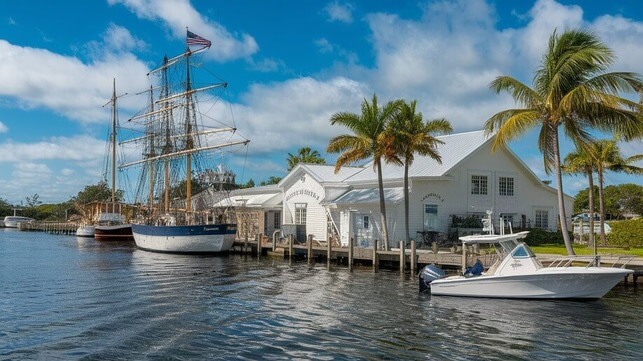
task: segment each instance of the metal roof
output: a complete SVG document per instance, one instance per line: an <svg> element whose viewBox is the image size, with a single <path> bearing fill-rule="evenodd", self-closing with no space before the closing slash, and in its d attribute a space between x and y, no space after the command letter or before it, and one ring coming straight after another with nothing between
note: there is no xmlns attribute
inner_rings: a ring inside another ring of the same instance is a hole
<svg viewBox="0 0 643 361"><path fill-rule="evenodd" d="M429 157L416 155L412 164L409 170L409 177L438 177L443 176L451 169L487 142L491 138L486 136L484 130L439 136L438 138L445 143L437 145L437 151L443 160L441 164ZM357 182L371 181L377 179L377 174L372 161L368 164L366 164L360 172L345 179L348 183ZM382 167L383 178L388 180L399 179L403 179L404 173L404 167L383 162Z"/></svg>
<svg viewBox="0 0 643 361"><path fill-rule="evenodd" d="M376 188L369 188L365 189L355 189L347 192L335 200L328 203L337 204L349 204L347 205L356 204L379 204L379 190ZM384 196L386 203L398 204L404 200L404 193L402 187L396 187L392 188L384 188Z"/></svg>

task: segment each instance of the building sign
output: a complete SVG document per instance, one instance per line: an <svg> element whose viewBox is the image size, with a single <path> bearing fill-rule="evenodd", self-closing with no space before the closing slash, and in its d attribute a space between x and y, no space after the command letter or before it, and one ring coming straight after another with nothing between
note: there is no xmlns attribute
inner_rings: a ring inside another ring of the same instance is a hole
<svg viewBox="0 0 643 361"><path fill-rule="evenodd" d="M289 200L293 197L300 195L306 195L311 197L318 201L319 201L321 197L315 192L310 190L302 189L298 190L296 190L290 193L285 197L285 201Z"/></svg>
<svg viewBox="0 0 643 361"><path fill-rule="evenodd" d="M424 201L428 199L436 199L441 202L444 202L444 200L439 194L435 193L427 193L422 199L422 201Z"/></svg>

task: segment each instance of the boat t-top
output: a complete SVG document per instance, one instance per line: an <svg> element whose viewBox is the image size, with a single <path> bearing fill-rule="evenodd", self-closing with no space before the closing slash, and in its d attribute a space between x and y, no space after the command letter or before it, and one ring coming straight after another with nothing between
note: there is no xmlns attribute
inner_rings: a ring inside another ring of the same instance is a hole
<svg viewBox="0 0 643 361"><path fill-rule="evenodd" d="M570 298L579 299L597 299L602 297L617 284L633 271L625 268L626 261L621 268L600 266L600 259L597 255L591 258L569 257L552 262L547 266L543 266L529 247L522 240L527 236L528 231L506 234L493 234L491 223L491 216L489 212L488 219L483 220L487 229L491 229L490 234L473 235L461 237L464 264L467 258L466 251L468 245L493 245L498 256L497 260L486 268L479 260L471 267L465 268L464 274L447 277L443 271L433 265L425 266L420 275L420 288L430 288L431 295L501 298L546 299ZM576 265L582 260L586 265L582 266Z"/></svg>

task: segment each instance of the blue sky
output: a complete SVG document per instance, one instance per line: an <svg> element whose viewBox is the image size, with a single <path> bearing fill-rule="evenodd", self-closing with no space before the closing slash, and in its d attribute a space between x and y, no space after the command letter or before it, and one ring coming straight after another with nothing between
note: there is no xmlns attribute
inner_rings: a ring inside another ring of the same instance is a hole
<svg viewBox="0 0 643 361"><path fill-rule="evenodd" d="M239 133L252 141L247 151L232 153L223 164L237 173L237 182L258 181L286 174L286 155L305 145L319 151L331 164L336 157L323 152L330 138L346 130L328 125L330 116L337 111L360 112L360 102L376 93L381 101L416 98L426 120L446 116L457 132L481 129L485 120L496 112L514 106L511 98L491 92L487 85L498 75L511 75L529 84L552 30L581 27L591 29L614 50L618 58L613 70L643 72L643 5L637 0L589 1L518 1L502 0L422 1L304 1L112 0L80 1L64 0L46 8L30 1L0 1L0 198L16 204L37 193L44 203L66 201L85 186L101 181L109 121L109 107L102 107L110 99L112 79L116 78L118 93L133 94L148 87L147 72L160 62L164 54L176 55L184 49L186 27L214 43L201 60L208 69L229 83L230 104ZM541 179L554 179L544 173L533 131L510 146ZM118 103L121 122L139 111L144 104L133 96ZM588 183L583 177L566 177L564 191L573 196ZM630 182L641 184L641 178L609 173L607 184ZM641 142L620 144L624 155L643 153Z"/></svg>

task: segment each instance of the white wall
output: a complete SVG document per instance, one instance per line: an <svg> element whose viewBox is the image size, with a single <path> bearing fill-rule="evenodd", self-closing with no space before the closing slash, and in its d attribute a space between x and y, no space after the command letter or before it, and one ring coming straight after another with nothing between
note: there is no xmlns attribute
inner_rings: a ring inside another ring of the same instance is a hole
<svg viewBox="0 0 643 361"><path fill-rule="evenodd" d="M326 215L324 207L319 203L324 200L325 195L323 187L308 174L305 174L300 177L289 187L284 189L283 207L284 223L294 223L295 211L295 203L304 203L307 205L306 209L307 213L306 218L306 233L313 236L316 240L326 241Z"/></svg>

